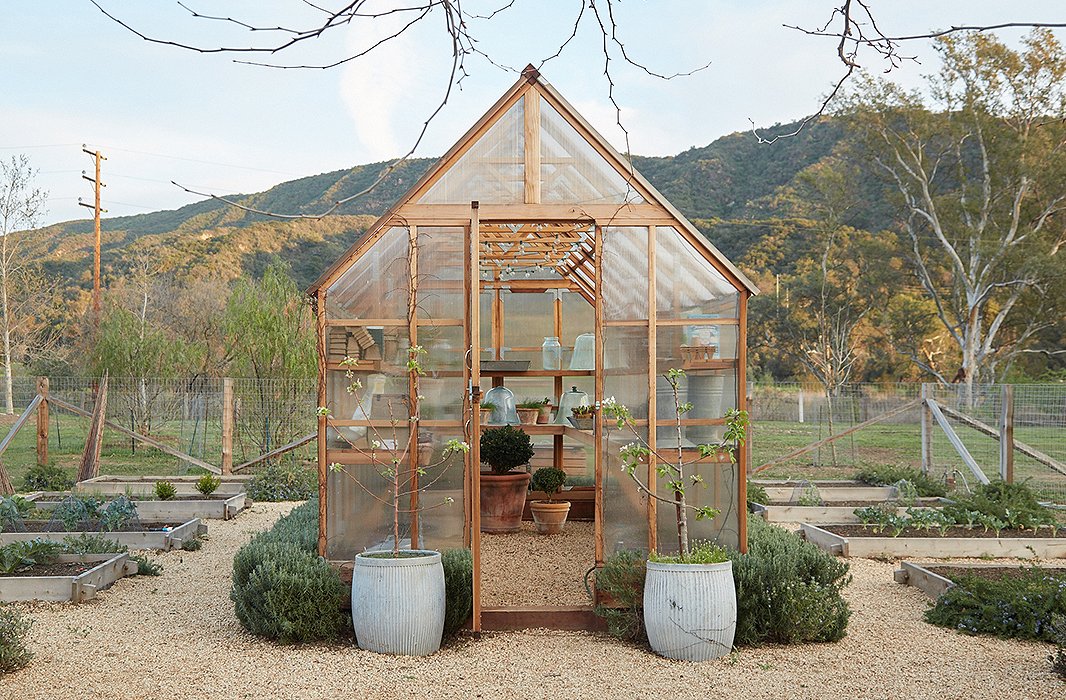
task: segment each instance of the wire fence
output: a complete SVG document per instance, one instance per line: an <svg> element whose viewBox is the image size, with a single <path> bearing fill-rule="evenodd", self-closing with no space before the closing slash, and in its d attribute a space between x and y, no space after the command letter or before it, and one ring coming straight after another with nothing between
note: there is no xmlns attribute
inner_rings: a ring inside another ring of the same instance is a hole
<svg viewBox="0 0 1066 700"><path fill-rule="evenodd" d="M922 384L903 383L895 384L856 384L845 387L830 398L817 388L802 384L749 385L752 463L754 467L779 459L792 451L847 430L863 422L901 408L922 397ZM886 464L922 468L922 406L917 405L856 431L825 446L769 468L763 475L811 478L847 478L860 467ZM1000 475L1000 449L998 431L1003 409L1003 384L973 386L972 394L964 385L928 385L926 394L942 406L969 419L965 421L945 414L946 419L972 457L989 479ZM1013 422L1015 443L1030 447L1059 464L1066 464L1066 384L1013 385ZM1017 481L1025 480L1044 497L1066 503L1066 475L1016 449L1014 453L1014 476ZM926 469L937 478L973 481L974 477L943 430L932 423Z"/></svg>
<svg viewBox="0 0 1066 700"><path fill-rule="evenodd" d="M923 467L922 427L923 411L919 404L899 410L922 397L922 385L914 383L852 384L829 397L815 387L798 384L749 385L752 464L754 468L894 410L894 415L799 456L784 460L761 474L775 477L850 478L859 467L882 465ZM182 452L217 466L221 462L223 379L198 377L138 380L113 378L109 379L107 418L132 431L148 435ZM232 379L234 403L233 461L236 466L316 431L317 380L260 379ZM1000 472L1000 448L997 433L1002 409L1002 385L977 385L969 395L964 386L927 385L927 394L945 408L970 418L968 423L944 414L976 463L991 478ZM1060 464L1066 463L1066 384L1014 385L1014 439ZM103 470L114 473L186 473L189 467L183 460L142 445L109 427L104 433ZM51 461L65 467L75 467L83 449L89 420L52 405L49 424ZM1037 459L1015 451L1014 468L1015 480L1026 480L1044 496L1066 503L1066 476ZM971 473L941 428L934 424L929 441L926 470L939 478L973 480ZM86 377L52 377L50 394L87 411L93 409L95 379ZM36 460L34 430L24 428L2 457L15 482ZM37 390L35 377L16 378L13 387L17 412L30 403ZM316 455L313 442L282 457L292 463L312 463ZM990 430L974 429L973 421Z"/></svg>

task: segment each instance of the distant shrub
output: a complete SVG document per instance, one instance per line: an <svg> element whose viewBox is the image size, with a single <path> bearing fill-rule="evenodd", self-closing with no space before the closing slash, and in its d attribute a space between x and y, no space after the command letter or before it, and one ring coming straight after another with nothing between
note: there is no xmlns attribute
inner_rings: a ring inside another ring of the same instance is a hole
<svg viewBox="0 0 1066 700"><path fill-rule="evenodd" d="M202 495L209 496L216 491L221 484L221 479L218 477L211 474L204 474L196 481L196 488Z"/></svg>
<svg viewBox="0 0 1066 700"><path fill-rule="evenodd" d="M1058 637L1053 621L1058 616L1066 616L1066 574L1054 574L1036 567L1022 569L1018 575L994 579L971 576L961 576L955 579L955 586L945 591L925 614L926 622L940 626L949 627L967 634L988 634L1004 638L1032 639L1047 642L1055 642Z"/></svg>
<svg viewBox="0 0 1066 700"><path fill-rule="evenodd" d="M880 486L888 486L896 484L901 481L906 481L913 485L919 496L924 497L942 497L946 495L946 486L923 472L911 467L892 465L872 465L861 468L855 475L856 480L869 485Z"/></svg>
<svg viewBox="0 0 1066 700"><path fill-rule="evenodd" d="M747 490L746 499L748 503L756 503L764 505L769 504L769 497L765 489L762 485L749 482L747 484Z"/></svg>
<svg viewBox="0 0 1066 700"><path fill-rule="evenodd" d="M247 485L248 496L254 500L270 502L308 500L317 494L318 486L317 472L309 468L297 466L288 466L275 462L254 475Z"/></svg>
<svg viewBox="0 0 1066 700"><path fill-rule="evenodd" d="M32 621L9 606L3 605L0 609L0 675L7 674L25 667L33 659L33 654L28 648L25 643Z"/></svg>
<svg viewBox="0 0 1066 700"><path fill-rule="evenodd" d="M106 536L90 533L81 533L77 535L65 537L63 543L69 553L76 554L121 553L128 551L128 547Z"/></svg>
<svg viewBox="0 0 1066 700"><path fill-rule="evenodd" d="M71 474L57 466L51 465L35 465L30 467L24 475L23 482L25 491L66 491L72 488L75 482Z"/></svg>
<svg viewBox="0 0 1066 700"><path fill-rule="evenodd" d="M160 576L163 570L162 565L144 555L138 554L132 554L129 558L138 564L138 568L137 575L142 576Z"/></svg>
<svg viewBox="0 0 1066 700"><path fill-rule="evenodd" d="M1009 483L999 480L984 484L978 484L970 494L954 494L952 503L944 507L944 512L954 518L958 522L965 522L973 517L968 514L973 513L997 519L1006 529L1035 529L1041 526L1056 524L1056 520L1046 508L1040 505L1033 491L1024 483Z"/></svg>
<svg viewBox="0 0 1066 700"><path fill-rule="evenodd" d="M155 485L155 494L158 499L164 501L174 499L177 494L177 490L173 483L166 481L158 481Z"/></svg>
<svg viewBox="0 0 1066 700"><path fill-rule="evenodd" d="M471 617L473 608L473 568L472 555L470 549L452 549L442 552L442 564L444 569L446 596L444 631L445 638L455 635Z"/></svg>
<svg viewBox="0 0 1066 700"><path fill-rule="evenodd" d="M202 546L202 540L198 537L192 537L182 541L181 550L191 552L199 551Z"/></svg>

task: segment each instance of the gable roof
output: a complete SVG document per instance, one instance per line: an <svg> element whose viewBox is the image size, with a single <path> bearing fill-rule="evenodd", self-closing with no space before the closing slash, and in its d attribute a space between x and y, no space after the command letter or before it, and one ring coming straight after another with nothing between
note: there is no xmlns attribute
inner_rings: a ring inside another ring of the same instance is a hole
<svg viewBox="0 0 1066 700"><path fill-rule="evenodd" d="M631 162L611 146L533 66L529 64L520 77L474 125L431 167L343 254L308 288L308 294L314 294L354 261L362 249L384 228L396 224L398 210L406 205L414 205L445 177L463 157L492 129L499 126L504 115L521 100L528 91L533 91L579 134L582 140L596 152L625 183L626 192L617 204L619 211L635 199L661 208L666 218L673 219L686 234L688 242L750 294L758 294L759 290L753 283L632 166ZM515 202L516 210L523 205ZM526 168L530 164L527 155Z"/></svg>

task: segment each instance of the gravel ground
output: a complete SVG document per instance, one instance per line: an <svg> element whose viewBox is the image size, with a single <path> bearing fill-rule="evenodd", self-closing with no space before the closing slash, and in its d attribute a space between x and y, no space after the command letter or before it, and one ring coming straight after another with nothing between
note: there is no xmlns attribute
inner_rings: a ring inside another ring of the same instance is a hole
<svg viewBox="0 0 1066 700"><path fill-rule="evenodd" d="M123 579L93 602L78 606L54 604L18 605L37 620L29 640L38 656L28 668L0 679L0 698L39 699L100 697L135 700L167 700L173 698L440 698L705 698L709 696L805 699L860 698L1011 699L1064 698L1066 686L1051 673L1045 658L1051 646L960 635L921 622L926 600L918 590L892 583L893 564L853 559L854 582L847 591L854 613L847 638L837 644L745 649L719 661L696 665L668 661L602 636L544 631L484 634L480 639L467 638L426 659L381 656L346 645L282 647L255 639L239 628L227 595L232 554L253 532L267 527L290 505L260 503L233 521L211 521L211 538L198 553L174 552L158 556L166 568L162 577Z"/></svg>
<svg viewBox="0 0 1066 700"><path fill-rule="evenodd" d="M522 532L505 534L482 533L482 581L483 603L486 607L505 606L586 605L590 603L584 584L584 574L595 562L594 525L589 522L568 522L563 532L551 536L537 535L534 523L524 521Z"/></svg>

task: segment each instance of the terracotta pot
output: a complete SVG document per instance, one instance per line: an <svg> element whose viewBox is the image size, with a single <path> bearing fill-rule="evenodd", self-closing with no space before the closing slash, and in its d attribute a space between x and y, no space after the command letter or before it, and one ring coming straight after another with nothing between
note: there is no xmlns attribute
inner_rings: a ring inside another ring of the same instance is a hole
<svg viewBox="0 0 1066 700"><path fill-rule="evenodd" d="M480 425L488 425L491 417L492 411L491 409L480 409Z"/></svg>
<svg viewBox="0 0 1066 700"><path fill-rule="evenodd" d="M538 411L537 424L547 424L551 422L551 405L546 405L541 407Z"/></svg>
<svg viewBox="0 0 1066 700"><path fill-rule="evenodd" d="M536 424L540 410L539 408L524 408L518 407L516 411L522 424Z"/></svg>
<svg viewBox="0 0 1066 700"><path fill-rule="evenodd" d="M570 509L570 503L566 501L553 502L543 501L533 501L530 506L533 519L540 534L554 534L562 532Z"/></svg>
<svg viewBox="0 0 1066 700"><path fill-rule="evenodd" d="M480 500L481 532L497 533L518 532L521 528L521 519L531 474L524 472L511 472L501 475L490 472L481 472Z"/></svg>

